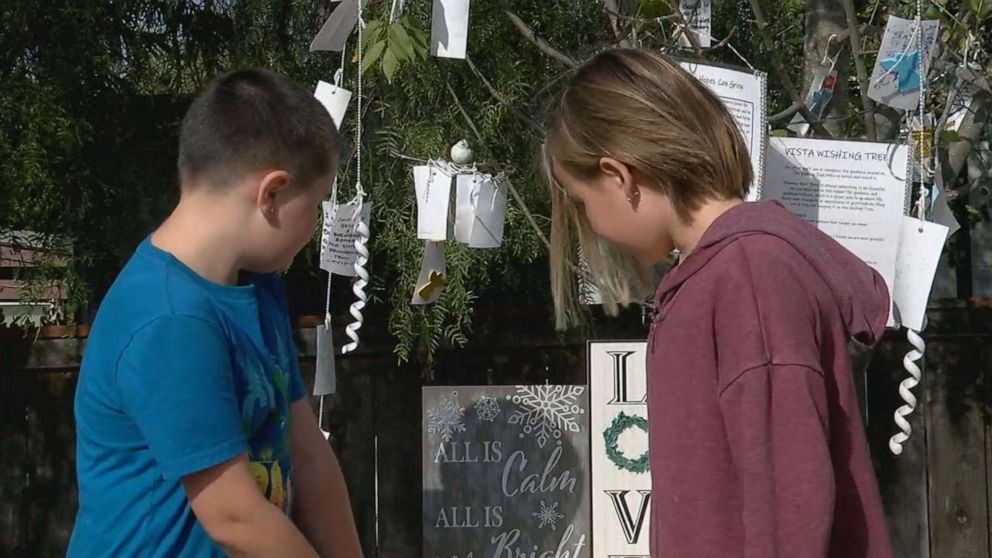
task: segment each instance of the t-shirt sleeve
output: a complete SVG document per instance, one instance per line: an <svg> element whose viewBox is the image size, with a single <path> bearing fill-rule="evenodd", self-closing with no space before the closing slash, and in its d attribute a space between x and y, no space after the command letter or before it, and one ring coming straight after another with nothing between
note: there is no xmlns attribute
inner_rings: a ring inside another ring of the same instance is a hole
<svg viewBox="0 0 992 558"><path fill-rule="evenodd" d="M247 441L242 425L234 383L231 358L226 341L217 327L201 319L184 316L168 316L159 318L136 333L120 358L117 371L118 388L124 410L137 426L165 477L175 479L206 469L235 457L247 449Z"/></svg>

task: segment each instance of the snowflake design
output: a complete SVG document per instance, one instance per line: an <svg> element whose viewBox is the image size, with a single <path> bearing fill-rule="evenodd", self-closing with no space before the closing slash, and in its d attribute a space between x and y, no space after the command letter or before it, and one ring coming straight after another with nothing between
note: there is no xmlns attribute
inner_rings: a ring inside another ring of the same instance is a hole
<svg viewBox="0 0 992 558"><path fill-rule="evenodd" d="M487 395L481 395L476 403L475 408L476 411L480 420L486 422L494 422L497 416L501 411L499 405L498 400L495 396Z"/></svg>
<svg viewBox="0 0 992 558"><path fill-rule="evenodd" d="M579 432L578 416L586 411L578 405L578 399L584 392L585 386L539 385L535 386L516 386L517 394L506 398L519 406L508 419L509 424L523 424L520 438L533 433L540 448L544 447L550 439L555 439L560 446L562 431Z"/></svg>
<svg viewBox="0 0 992 558"><path fill-rule="evenodd" d="M553 531L557 530L558 520L565 518L558 511L559 502L554 502L549 506L543 499L540 503L541 507L540 511L532 513L532 516L536 518L539 522L538 529L542 529L546 526L550 526Z"/></svg>
<svg viewBox="0 0 992 558"><path fill-rule="evenodd" d="M455 433L465 432L466 430L463 420L465 409L458 406L457 392L452 392L449 396L445 397L439 406L428 411L428 418L427 432L434 434L440 434L443 441L448 443Z"/></svg>

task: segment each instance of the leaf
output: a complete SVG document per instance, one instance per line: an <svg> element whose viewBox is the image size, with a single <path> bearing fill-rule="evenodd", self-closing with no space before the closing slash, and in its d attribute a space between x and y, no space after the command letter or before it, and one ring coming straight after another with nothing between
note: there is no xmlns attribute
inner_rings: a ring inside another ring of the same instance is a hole
<svg viewBox="0 0 992 558"><path fill-rule="evenodd" d="M392 49L388 49L383 56L382 63L382 70L384 75L389 83L392 83L392 79L398 67L399 62Z"/></svg>
<svg viewBox="0 0 992 558"><path fill-rule="evenodd" d="M390 48L398 47L397 55L402 54L401 59L408 60L413 60L416 55L414 48L413 42L410 36L402 25L397 22L389 26L388 33Z"/></svg>
<svg viewBox="0 0 992 558"><path fill-rule="evenodd" d="M384 40L376 43L369 48L365 53L362 61L361 68L363 73L368 71L382 55L386 45Z"/></svg>

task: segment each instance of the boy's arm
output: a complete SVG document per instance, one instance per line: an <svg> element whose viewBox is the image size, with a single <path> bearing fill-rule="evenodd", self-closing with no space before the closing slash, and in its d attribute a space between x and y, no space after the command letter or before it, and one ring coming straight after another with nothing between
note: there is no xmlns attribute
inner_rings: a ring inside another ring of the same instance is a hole
<svg viewBox="0 0 992 558"><path fill-rule="evenodd" d="M292 522L281 510L264 498L249 470L247 457L242 454L229 461L199 472L184 476L181 481L194 513L206 532L214 542L221 546L227 555L238 558L281 556L289 558L317 558L318 554Z"/></svg>
<svg viewBox="0 0 992 558"><path fill-rule="evenodd" d="M306 397L291 403L290 440L293 463L294 495L294 517L299 528L324 558L361 558L362 553L345 482L339 463L330 446L319 429L313 412Z"/></svg>
<svg viewBox="0 0 992 558"><path fill-rule="evenodd" d="M822 557L827 555L834 514L835 482L830 450L826 390L821 372L803 366L767 364L744 372L721 393L720 401L734 465L742 491L742 518L746 541L743 556L748 558L769 556Z"/></svg>

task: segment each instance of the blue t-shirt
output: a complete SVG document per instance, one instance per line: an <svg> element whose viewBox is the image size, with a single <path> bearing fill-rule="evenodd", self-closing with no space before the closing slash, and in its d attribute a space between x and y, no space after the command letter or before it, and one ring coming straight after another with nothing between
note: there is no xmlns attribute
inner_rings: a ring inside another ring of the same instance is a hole
<svg viewBox="0 0 992 558"><path fill-rule="evenodd" d="M223 286L207 281L146 239L117 278L99 309L84 353L75 400L79 509L68 552L69 557L203 557L224 556L194 517L180 482L181 477L217 465L246 452L252 472L268 500L288 512L292 495L289 438L289 406L304 395L281 282L275 275L251 275L244 286Z"/></svg>

